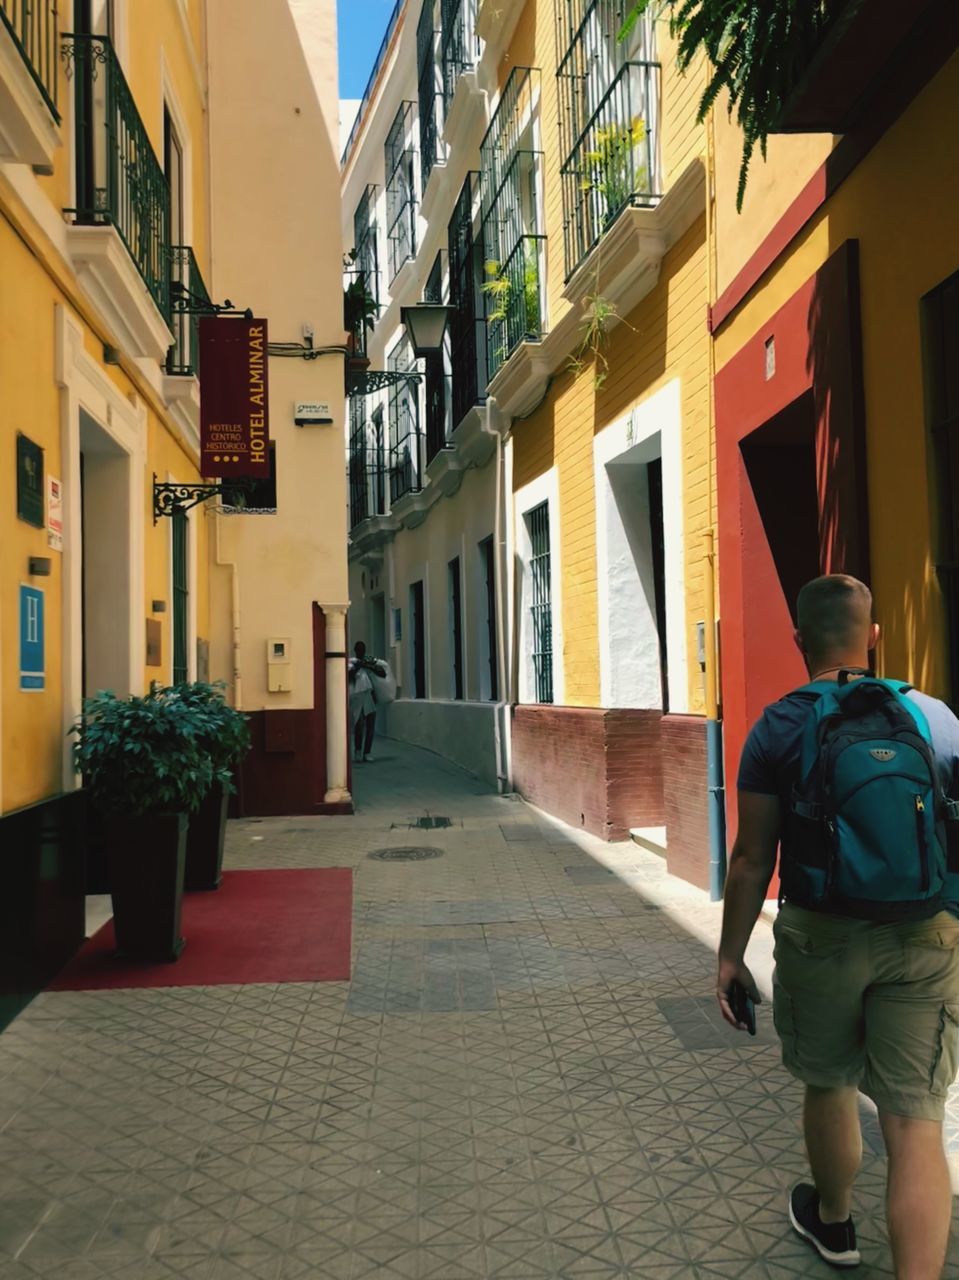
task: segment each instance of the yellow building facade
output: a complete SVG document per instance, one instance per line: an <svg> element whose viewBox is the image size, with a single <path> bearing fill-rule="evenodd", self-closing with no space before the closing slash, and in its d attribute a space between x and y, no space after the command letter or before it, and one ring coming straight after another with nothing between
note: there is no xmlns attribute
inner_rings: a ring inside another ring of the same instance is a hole
<svg viewBox="0 0 959 1280"><path fill-rule="evenodd" d="M84 895L97 877L68 736L86 697L107 689L123 696L193 679L223 679L235 704L252 716L256 745L237 802L248 813L270 806L270 771L293 781L272 789L290 812L349 808L342 649L347 592L341 442L344 408L337 209L322 202L336 177L336 29L334 0L309 7L280 0L249 6L243 24L225 0L40 0L0 5L0 377L5 388L0 427L5 463L0 468L0 833L18 890L6 896L19 971L0 974L5 999L30 990L82 937ZM199 317L229 297L270 324L270 425L272 475L237 506L200 471ZM310 433L296 426L296 401L321 402L332 429ZM284 640L291 666L273 690L267 646L275 636ZM271 243L263 219L285 206L289 241ZM273 173L261 196L248 168L251 154ZM318 235L321 241L304 267L301 246ZM284 582L282 599L270 599L273 584Z"/></svg>

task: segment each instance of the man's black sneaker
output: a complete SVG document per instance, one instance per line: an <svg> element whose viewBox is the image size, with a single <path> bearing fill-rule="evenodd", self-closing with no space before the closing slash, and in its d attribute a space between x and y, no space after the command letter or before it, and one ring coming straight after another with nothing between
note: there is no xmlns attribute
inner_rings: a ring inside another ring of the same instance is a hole
<svg viewBox="0 0 959 1280"><path fill-rule="evenodd" d="M855 1228L851 1217L844 1222L826 1224L821 1221L819 1213L819 1196L814 1186L800 1182L793 1190L790 1197L789 1212L790 1220L795 1231L812 1245L826 1262L836 1267L846 1268L858 1266L862 1260L857 1245Z"/></svg>

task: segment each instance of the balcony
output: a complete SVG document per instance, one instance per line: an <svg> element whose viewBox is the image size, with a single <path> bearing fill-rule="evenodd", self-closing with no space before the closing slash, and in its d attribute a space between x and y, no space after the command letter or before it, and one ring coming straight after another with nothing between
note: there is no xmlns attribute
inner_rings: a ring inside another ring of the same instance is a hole
<svg viewBox="0 0 959 1280"><path fill-rule="evenodd" d="M485 266L488 278L484 286L487 297L487 350L489 374L491 381L522 342L540 342L544 331L541 265L546 237L537 235L523 235L504 264L487 258Z"/></svg>
<svg viewBox="0 0 959 1280"><path fill-rule="evenodd" d="M64 211L73 220L68 230L68 248L82 288L110 325L121 347L131 356L164 362L175 337L171 330L169 235L170 197L168 182L153 149L110 40L103 36L68 35L63 50L68 75L74 80L76 135L76 206Z"/></svg>
<svg viewBox="0 0 959 1280"><path fill-rule="evenodd" d="M30 164L37 172L51 173L55 153L60 144L58 99L59 33L56 0L0 0L0 160Z"/></svg>
<svg viewBox="0 0 959 1280"><path fill-rule="evenodd" d="M918 71L919 84L927 74L937 49L947 51L955 42L955 0L912 0L905 5L899 0L848 0L835 6L831 23L788 97L773 131L846 133L873 122L871 116L887 111Z"/></svg>
<svg viewBox="0 0 959 1280"><path fill-rule="evenodd" d="M441 36L444 104L445 108L445 135L448 143L466 138L470 132L470 116L475 112L479 115L485 103L485 93L479 88L477 70L481 54L481 44L476 32L478 0L442 0L442 32Z"/></svg>
<svg viewBox="0 0 959 1280"><path fill-rule="evenodd" d="M631 207L653 207L660 201L656 169L658 142L655 131L655 114L659 97L660 66L654 62L626 62L574 140L561 171L564 208L564 243L567 281L625 210ZM569 85L567 96L568 118L575 117L578 100L576 89Z"/></svg>
<svg viewBox="0 0 959 1280"><path fill-rule="evenodd" d="M171 319L174 341L167 354L163 384L164 398L190 440L198 443L200 420L199 378L199 321L201 308L212 304L192 248L187 246L173 246L170 251L171 258L170 277Z"/></svg>
<svg viewBox="0 0 959 1280"><path fill-rule="evenodd" d="M389 280L394 285L402 268L416 258L417 244L416 230L417 206L415 175L415 154L412 142L412 132L415 107L412 102L403 102L392 124L385 144L386 202Z"/></svg>

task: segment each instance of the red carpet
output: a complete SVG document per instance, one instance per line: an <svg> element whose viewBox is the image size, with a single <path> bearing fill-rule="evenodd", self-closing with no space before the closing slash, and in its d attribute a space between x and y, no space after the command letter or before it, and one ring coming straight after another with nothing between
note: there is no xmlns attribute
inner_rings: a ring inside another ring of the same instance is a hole
<svg viewBox="0 0 959 1280"><path fill-rule="evenodd" d="M116 958L112 921L99 930L52 983L49 990L67 991L189 986L265 984L349 980L351 964L352 870L333 869L226 872L219 890L183 895L182 933L187 943L176 964L136 964Z"/></svg>

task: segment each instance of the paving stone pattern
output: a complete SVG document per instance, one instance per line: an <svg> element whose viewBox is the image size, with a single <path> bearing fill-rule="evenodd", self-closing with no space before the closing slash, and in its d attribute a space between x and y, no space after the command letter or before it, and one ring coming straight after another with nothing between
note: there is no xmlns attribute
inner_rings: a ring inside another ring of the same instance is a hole
<svg viewBox="0 0 959 1280"><path fill-rule="evenodd" d="M356 870L355 970L352 983L46 994L0 1035L0 1276L3 1280L189 1277L193 1280L423 1280L826 1276L827 1270L783 1227L786 1189L804 1170L798 1133L798 1090L780 1067L765 1008L756 1040L733 1034L717 1018L709 995L718 911L695 891L669 880L659 859L632 846L612 848L557 826L514 800L501 799L433 757L384 742L384 758L356 773L361 815L354 819L243 822L231 826L228 859L231 867L348 866ZM881 1226L883 1167L875 1119L866 1115L867 1156L857 1205L867 1276L891 1275ZM407 863L369 861L369 851L408 843L410 823L435 812L453 817L452 828L417 831L421 844L444 850L440 860ZM758 937L758 971L768 985L768 937Z"/></svg>

